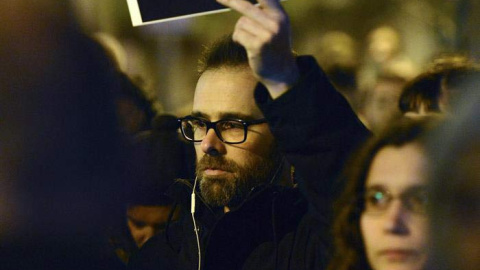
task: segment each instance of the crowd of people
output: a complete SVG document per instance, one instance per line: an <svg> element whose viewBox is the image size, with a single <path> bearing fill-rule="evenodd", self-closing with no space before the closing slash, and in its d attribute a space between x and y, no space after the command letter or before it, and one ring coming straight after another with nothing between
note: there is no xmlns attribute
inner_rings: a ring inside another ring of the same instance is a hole
<svg viewBox="0 0 480 270"><path fill-rule="evenodd" d="M458 56L439 57L428 69L406 82L396 102L399 115L367 127L350 99L342 85L356 86L331 68L325 72L313 57L298 55L292 51L289 17L278 0L261 0L258 5L246 0L216 0L221 4L241 14L233 32L207 46L199 62L197 83L191 113L182 117L158 114L133 80L123 73L102 46L82 33L71 19L65 6L53 0L34 3L21 1L0 4L0 14L12 27L1 27L0 118L0 269L122 269L137 270L170 269L298 269L327 270L354 269L390 270L477 269L480 264L480 154L480 113L479 100L480 70L473 60ZM19 12L27 6L23 24L14 23Z"/></svg>

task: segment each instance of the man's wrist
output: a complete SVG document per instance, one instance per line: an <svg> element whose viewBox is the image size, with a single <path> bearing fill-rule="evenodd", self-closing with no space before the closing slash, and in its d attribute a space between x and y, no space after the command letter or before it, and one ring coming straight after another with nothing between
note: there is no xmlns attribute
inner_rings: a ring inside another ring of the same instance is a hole
<svg viewBox="0 0 480 270"><path fill-rule="evenodd" d="M285 93L292 87L296 84L300 76L299 68L298 67L295 62L295 64L290 67L284 74L288 74L279 80L273 81L264 81L262 82L267 89L272 99L275 99L279 97Z"/></svg>

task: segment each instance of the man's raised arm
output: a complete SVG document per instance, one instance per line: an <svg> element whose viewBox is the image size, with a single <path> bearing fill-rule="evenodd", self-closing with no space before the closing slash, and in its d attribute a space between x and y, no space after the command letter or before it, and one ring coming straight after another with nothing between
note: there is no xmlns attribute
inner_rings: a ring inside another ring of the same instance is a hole
<svg viewBox="0 0 480 270"><path fill-rule="evenodd" d="M275 99L287 91L299 78L299 73L291 47L291 39L289 18L278 0L258 0L259 5L254 5L246 0L216 0L220 3L238 12L243 15L237 22L233 35L233 40L244 46L247 52L250 66L255 76L268 90L272 98Z"/></svg>
<svg viewBox="0 0 480 270"><path fill-rule="evenodd" d="M273 134L290 163L294 165L298 174L304 180L299 182L302 191L313 205L322 212L330 207L331 200L342 187L342 183L336 181L348 157L370 134L357 117L343 96L338 92L312 57L308 56L295 57L291 48L291 35L289 18L278 0L258 0L259 6L244 0L216 0L243 15L236 24L233 36L233 40L244 46L247 52L250 66L260 83L255 94L257 103L267 119ZM267 90L274 101L264 95Z"/></svg>

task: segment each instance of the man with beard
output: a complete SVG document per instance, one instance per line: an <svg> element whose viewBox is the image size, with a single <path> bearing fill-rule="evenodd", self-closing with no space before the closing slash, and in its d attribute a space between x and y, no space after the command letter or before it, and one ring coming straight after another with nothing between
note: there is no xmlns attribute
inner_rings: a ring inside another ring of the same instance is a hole
<svg viewBox="0 0 480 270"><path fill-rule="evenodd" d="M181 119L181 130L186 139L194 142L197 156L197 176L200 180L200 193L208 205L215 207L223 207L226 212L242 203L251 189L272 180L275 173L280 174L281 159L273 137L262 113L255 103L253 95L253 90L257 82L250 69L244 53L230 59L230 63L225 63L222 48L234 52L242 52L244 48L232 42L230 36L216 44L210 53L205 55L200 68L201 75L196 87L192 115Z"/></svg>
<svg viewBox="0 0 480 270"><path fill-rule="evenodd" d="M222 0L221 3L245 15L238 22L233 36L222 39L205 52L195 93L192 114L179 120L183 136L194 144L197 157L197 178L195 182L179 181L177 187L191 193L193 188L195 201L191 217L186 215L182 222L173 225L163 234L151 239L131 262L130 269L322 269L327 265L330 242L329 229L332 200L341 185L336 180L348 154L369 134L343 97L337 92L312 57L295 57L291 50L288 18L278 0L263 0L258 7L244 0ZM295 166L299 189L277 184L278 182L292 183L282 166L284 159ZM182 192L177 190L174 194L178 198ZM185 201L186 206L190 209L190 201ZM200 189L195 188L198 181Z"/></svg>

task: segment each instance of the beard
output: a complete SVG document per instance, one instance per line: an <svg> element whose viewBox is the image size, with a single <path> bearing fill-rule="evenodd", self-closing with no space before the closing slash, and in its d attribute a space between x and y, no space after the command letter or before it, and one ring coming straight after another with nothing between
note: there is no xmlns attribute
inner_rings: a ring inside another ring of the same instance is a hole
<svg viewBox="0 0 480 270"><path fill-rule="evenodd" d="M259 185L269 182L275 176L277 169L280 165L281 160L281 156L278 151L274 150L268 157L263 157L251 156L247 157L245 164L242 166L235 162L222 156L214 156L206 155L199 160L196 167L196 172L197 176L201 177L200 182L200 193L208 205L215 207L220 207L227 206L231 208L239 206L247 197L253 188ZM228 172L228 174L208 176L203 175L204 170L208 168L214 168Z"/></svg>

